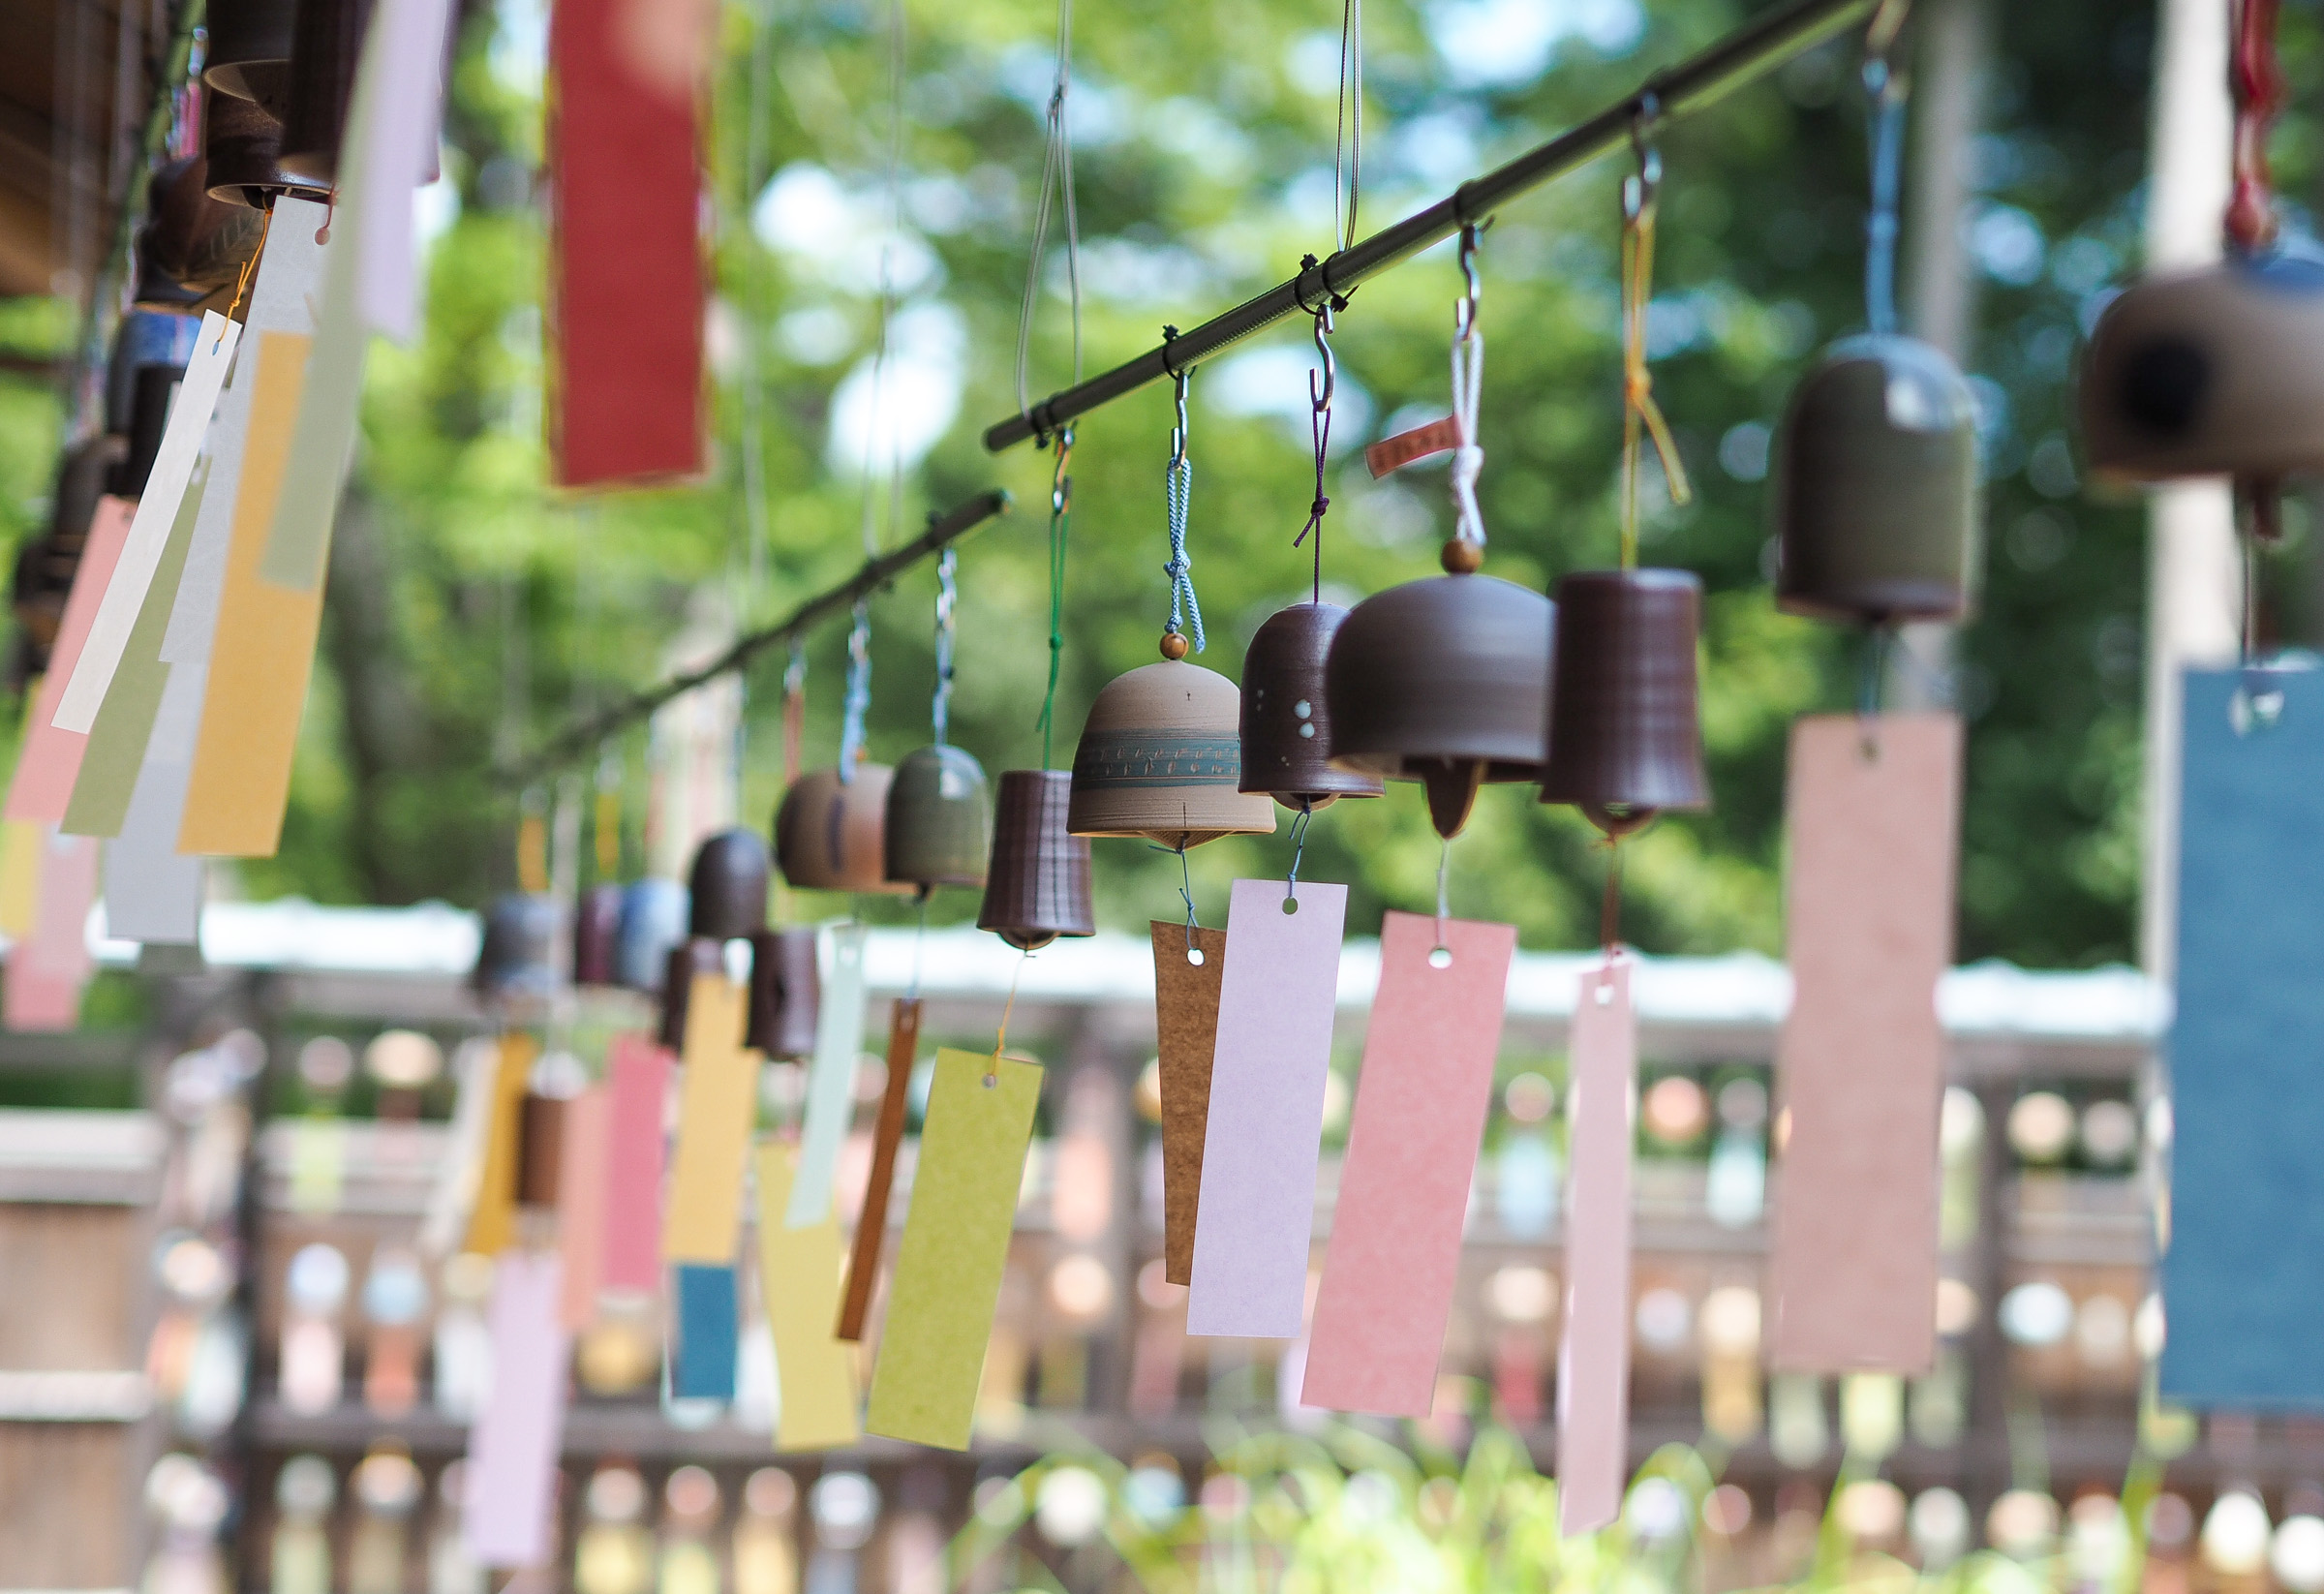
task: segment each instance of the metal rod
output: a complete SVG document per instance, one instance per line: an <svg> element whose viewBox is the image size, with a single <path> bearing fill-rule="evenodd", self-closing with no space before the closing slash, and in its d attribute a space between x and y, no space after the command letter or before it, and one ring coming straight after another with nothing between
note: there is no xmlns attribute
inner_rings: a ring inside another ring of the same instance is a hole
<svg viewBox="0 0 2324 1594"><path fill-rule="evenodd" d="M1266 292L1115 368L992 425L983 433L986 449L996 453L1020 442L1048 437L1071 420L1154 382L1168 378L1298 312L1311 314L1361 284L1490 215L1500 204L1568 172L1628 140L1635 128L1659 124L1698 109L1828 39L1872 10L1876 0L1793 0L1769 10L1694 57L1649 77L1636 92L1559 136L1455 190L1452 195L1407 219L1349 246Z"/></svg>
<svg viewBox="0 0 2324 1594"><path fill-rule="evenodd" d="M719 677L743 668L758 654L789 641L825 617L850 608L856 601L886 586L898 575L962 538L1012 506L1007 491L994 488L943 513L931 515L926 531L911 542L868 561L848 580L809 598L774 626L744 635L710 662L636 693L567 727L532 756L494 768L494 779L505 786L523 786L552 770L595 752L607 736L650 715L665 703Z"/></svg>

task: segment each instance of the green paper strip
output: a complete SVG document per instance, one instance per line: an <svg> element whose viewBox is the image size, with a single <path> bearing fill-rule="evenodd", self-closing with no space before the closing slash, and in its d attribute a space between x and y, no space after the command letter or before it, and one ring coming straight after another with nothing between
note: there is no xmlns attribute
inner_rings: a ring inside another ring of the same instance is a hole
<svg viewBox="0 0 2324 1594"><path fill-rule="evenodd" d="M899 1246L866 1424L871 1433L955 1450L966 1449L1009 1244L1042 1076L1040 1066L1020 1060L946 1049L938 1051L905 1229Z"/></svg>
<svg viewBox="0 0 2324 1594"><path fill-rule="evenodd" d="M207 456L197 464L116 668L90 730L80 768L60 828L67 834L115 838L121 834L171 667L161 659L162 644L176 598L209 473Z"/></svg>

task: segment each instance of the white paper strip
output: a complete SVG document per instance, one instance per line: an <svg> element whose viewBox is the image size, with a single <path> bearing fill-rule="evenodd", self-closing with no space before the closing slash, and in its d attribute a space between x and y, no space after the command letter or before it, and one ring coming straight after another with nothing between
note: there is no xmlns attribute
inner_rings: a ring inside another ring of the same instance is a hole
<svg viewBox="0 0 2324 1594"><path fill-rule="evenodd" d="M839 1152L853 1116L853 1082L862 1049L865 1024L864 952L867 931L861 924L842 924L829 935L830 957L821 980L816 1047L810 1071L797 1173L786 1211L786 1227L799 1228L821 1222L830 1211Z"/></svg>
<svg viewBox="0 0 2324 1594"><path fill-rule="evenodd" d="M361 197L358 289L361 322L401 342L411 338L416 320L413 200L437 137L441 110L445 31L450 10L447 0L381 0L365 53L365 72L374 84L393 89L368 98L369 126L362 142L364 170Z"/></svg>

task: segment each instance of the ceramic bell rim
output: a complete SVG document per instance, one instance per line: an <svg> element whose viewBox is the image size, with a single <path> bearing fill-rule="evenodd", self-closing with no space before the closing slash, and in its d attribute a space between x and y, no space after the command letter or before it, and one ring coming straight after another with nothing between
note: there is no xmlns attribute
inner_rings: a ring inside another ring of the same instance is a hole
<svg viewBox="0 0 2324 1594"><path fill-rule="evenodd" d="M689 874L689 935L722 940L742 938L766 926L771 864L766 844L754 831L735 826L704 839L697 848Z"/></svg>
<svg viewBox="0 0 2324 1594"><path fill-rule="evenodd" d="M268 208L276 197L287 194L319 201L330 198L331 185L288 171L280 163L283 125L255 101L215 93L203 101L203 157L205 165L205 193L218 201L255 209Z"/></svg>
<svg viewBox="0 0 2324 1594"><path fill-rule="evenodd" d="M687 1017L689 1008L692 980L699 975L723 975L725 967L722 944L713 938L688 936L668 949L660 998L660 1018L657 1038L661 1046L683 1057Z"/></svg>
<svg viewBox="0 0 2324 1594"><path fill-rule="evenodd" d="M1773 447L1770 495L1778 548L1777 605L1788 613L1868 625L1962 618L1970 608L1980 519L1974 402L1969 385L1949 357L1926 343L1897 335L1852 337L1831 346L1794 390Z"/></svg>
<svg viewBox="0 0 2324 1594"><path fill-rule="evenodd" d="M600 883L582 893L575 906L573 925L573 983L596 988L617 985L619 933L625 891L620 884Z"/></svg>
<svg viewBox="0 0 2324 1594"><path fill-rule="evenodd" d="M1014 770L1001 773L996 785L994 838L986 888L976 925L1023 951L1034 951L1058 938L1091 936L1096 931L1091 894L1089 843L1067 828L1074 782L1070 773L1054 770Z"/></svg>
<svg viewBox="0 0 2324 1594"><path fill-rule="evenodd" d="M1240 790L1266 793L1287 809L1312 811L1342 797L1378 797L1385 792L1384 781L1377 773L1340 768L1330 760L1331 720L1325 689L1326 663L1332 638L1350 612L1337 604L1310 602L1287 606L1269 618L1254 635L1245 652L1239 704Z"/></svg>
<svg viewBox="0 0 2324 1594"><path fill-rule="evenodd" d="M2094 473L2118 479L2154 480L2207 475L2272 475L2324 472L2324 262L2278 253L2142 279L2114 297L2100 316L2084 353L2076 396L2086 459Z"/></svg>
<svg viewBox="0 0 2324 1594"><path fill-rule="evenodd" d="M887 795L883 841L887 879L925 890L938 886L982 887L986 881L991 841L991 798L982 765L963 748L935 743L909 752L896 765Z"/></svg>
<svg viewBox="0 0 2324 1594"><path fill-rule="evenodd" d="M865 893L909 891L909 886L891 883L886 874L884 834L887 798L893 773L888 766L860 762L845 782L836 767L808 772L784 795L775 820L776 860L786 881L795 888Z"/></svg>
<svg viewBox="0 0 2324 1594"><path fill-rule="evenodd" d="M684 885L666 878L649 877L624 885L616 947L616 971L619 984L649 994L660 991L664 979L668 949L687 935L689 920L688 893Z"/></svg>
<svg viewBox="0 0 2324 1594"><path fill-rule="evenodd" d="M1697 645L1701 585L1690 571L1644 568L1575 572L1561 579L1556 590L1560 615L1548 764L1542 782L1542 802L1575 804L1610 835L1636 827L1662 811L1706 809L1711 794L1703 768L1698 716Z"/></svg>
<svg viewBox="0 0 2324 1594"><path fill-rule="evenodd" d="M772 1058L804 1058L813 1054L819 1020L819 974L816 931L806 926L762 929L751 935L752 961L746 1045Z"/></svg>
<svg viewBox="0 0 2324 1594"><path fill-rule="evenodd" d="M286 171L327 184L334 182L344 126L352 99L358 61L373 7L372 0L298 0L280 159Z"/></svg>
<svg viewBox="0 0 2324 1594"><path fill-rule="evenodd" d="M1181 659L1164 659L1119 675L1102 690L1089 712L1075 753L1067 829L1085 837L1147 837L1165 846L1194 846L1230 834L1270 834L1277 824L1271 798L1240 790L1240 694L1232 679Z"/></svg>
<svg viewBox="0 0 2324 1594"><path fill-rule="evenodd" d="M279 120L287 106L298 0L210 0L202 18L208 34L202 81L229 96L257 102Z"/></svg>

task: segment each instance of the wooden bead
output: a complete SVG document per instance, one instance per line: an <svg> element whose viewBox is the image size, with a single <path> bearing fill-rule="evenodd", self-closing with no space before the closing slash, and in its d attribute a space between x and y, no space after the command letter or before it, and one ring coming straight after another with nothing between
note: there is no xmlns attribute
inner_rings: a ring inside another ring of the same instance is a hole
<svg viewBox="0 0 2324 1594"><path fill-rule="evenodd" d="M1164 633L1160 641L1160 652L1165 659L1175 661L1183 659L1189 652L1189 640L1182 634L1175 630Z"/></svg>
<svg viewBox="0 0 2324 1594"><path fill-rule="evenodd" d="M1463 538L1455 537L1447 541L1441 550L1440 561L1443 569L1450 574L1463 575L1477 573L1484 560L1482 544Z"/></svg>

